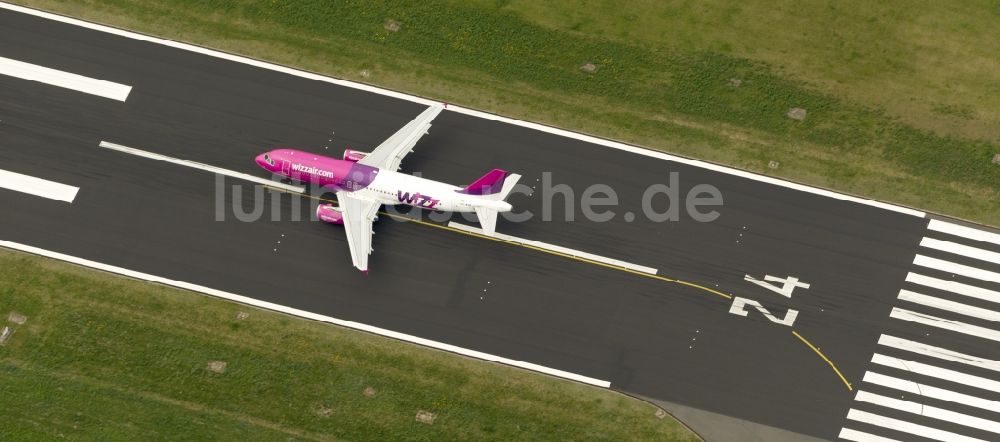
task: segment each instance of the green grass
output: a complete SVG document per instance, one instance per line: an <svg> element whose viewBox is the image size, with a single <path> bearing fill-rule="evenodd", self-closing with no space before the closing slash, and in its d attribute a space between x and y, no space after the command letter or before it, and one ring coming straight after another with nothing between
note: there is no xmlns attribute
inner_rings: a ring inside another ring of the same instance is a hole
<svg viewBox="0 0 1000 442"><path fill-rule="evenodd" d="M38 440L59 438L113 440L236 440L661 440L694 441L699 439L671 418L657 419L652 405L612 392L509 367L479 361L326 324L294 318L167 287L124 278L43 258L0 249L0 326L11 325L6 315L13 310L29 317L0 349L0 396L4 404L0 420L0 440ZM438 414L432 426L414 421L419 409ZM225 361L228 365L223 374L207 370L208 361ZM373 397L362 394L368 386L377 390ZM249 312L249 317L239 320L238 312Z"/></svg>
<svg viewBox="0 0 1000 442"><path fill-rule="evenodd" d="M882 4L857 0L842 2L631 2L625 6L613 1L483 1L471 3L434 0L405 5L379 1L333 2L322 0L270 1L232 0L21 0L28 4L171 38L179 39L522 118L543 122L821 186L1000 225L1000 168L990 160L1000 149L1000 21L996 2L927 2L912 0ZM790 107L803 107L810 113L804 122L785 117ZM403 22L402 30L392 33L382 26L388 18ZM600 66L594 74L579 70L588 60ZM781 161L777 172L765 168L770 160ZM731 86L730 79L741 79L740 87Z"/></svg>

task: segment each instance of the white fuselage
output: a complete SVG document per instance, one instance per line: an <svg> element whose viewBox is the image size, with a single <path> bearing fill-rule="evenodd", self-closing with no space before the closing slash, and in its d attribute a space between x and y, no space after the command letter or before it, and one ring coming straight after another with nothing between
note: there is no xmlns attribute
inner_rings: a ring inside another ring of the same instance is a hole
<svg viewBox="0 0 1000 442"><path fill-rule="evenodd" d="M476 207L487 207L500 211L508 211L512 208L509 203L480 196L461 193L460 187L411 175L379 169L375 178L367 187L351 192L355 195L376 200L388 205L404 204L427 209L456 212L474 212Z"/></svg>

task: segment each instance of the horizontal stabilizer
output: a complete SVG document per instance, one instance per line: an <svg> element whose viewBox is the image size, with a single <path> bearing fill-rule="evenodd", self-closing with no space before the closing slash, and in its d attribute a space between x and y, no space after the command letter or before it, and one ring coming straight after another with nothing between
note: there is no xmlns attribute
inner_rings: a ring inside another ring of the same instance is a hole
<svg viewBox="0 0 1000 442"><path fill-rule="evenodd" d="M475 211L483 231L488 236L493 236L495 232L498 211L494 209L486 207L476 207Z"/></svg>

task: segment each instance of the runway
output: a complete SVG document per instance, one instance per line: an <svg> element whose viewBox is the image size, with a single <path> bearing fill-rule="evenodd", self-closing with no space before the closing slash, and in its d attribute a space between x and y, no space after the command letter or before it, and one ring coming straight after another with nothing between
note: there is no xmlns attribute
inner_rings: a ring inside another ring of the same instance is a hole
<svg viewBox="0 0 1000 442"><path fill-rule="evenodd" d="M0 188L0 240L9 241L546 367L610 383L610 388L662 403L709 440L865 439L859 433L906 441L930 435L990 440L997 416L989 404L1000 399L1000 391L953 383L942 369L1000 382L1000 374L989 361L978 365L941 357L926 345L996 362L1000 351L979 329L1000 330L996 324L1000 243L940 221L773 184L680 161L661 160L539 130L446 110L403 163L403 171L454 184L467 183L494 167L521 173L535 193L511 197L514 207L540 215L524 223L498 222L499 233L654 269L661 279L505 242L497 242L423 224L382 219L376 226L369 278L353 270L342 228L309 221L309 204L298 204L290 194L267 190L190 167L99 147L103 141L266 178L252 161L257 154L276 147L294 147L338 157L345 147L368 151L424 109L422 104L0 9L0 57L130 87L125 101L0 74L0 169L79 189L70 202ZM641 197L648 186L667 183L676 171L682 196L699 183L717 187L725 199L716 221L653 222L640 215L629 223L624 213L642 214ZM610 222L588 222L577 203L570 208L557 196L549 222L542 219L546 180L580 194L593 183L608 184L621 200ZM912 406L895 402L902 387L908 400L968 417L944 419L911 412ZM787 296L761 286L767 276L803 282ZM241 222L232 201L267 215L252 222ZM731 312L737 299L744 299L743 315ZM910 392L913 382L930 387ZM773 315L770 321L752 302Z"/></svg>

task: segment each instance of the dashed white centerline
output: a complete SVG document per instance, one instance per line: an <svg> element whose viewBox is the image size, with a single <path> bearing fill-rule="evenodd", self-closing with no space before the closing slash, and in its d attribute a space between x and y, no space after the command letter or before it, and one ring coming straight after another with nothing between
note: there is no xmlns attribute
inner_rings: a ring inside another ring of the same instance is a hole
<svg viewBox="0 0 1000 442"><path fill-rule="evenodd" d="M127 99L132 87L114 82L92 78L7 58L0 57L0 74L42 83L86 93L123 102Z"/></svg>
<svg viewBox="0 0 1000 442"><path fill-rule="evenodd" d="M653 275L657 274L657 269L627 262L590 253L542 242L516 237L499 233L494 233L493 237L499 239L540 248L593 261L611 265ZM469 232L485 235L482 229L475 227L453 222L449 222L448 227Z"/></svg>
<svg viewBox="0 0 1000 442"><path fill-rule="evenodd" d="M450 104L448 110L487 120L492 120L535 130L645 156L679 163L792 189L803 192L880 208L886 210L922 218L927 214L922 211L893 204L828 190L704 161L672 155L667 153L531 122L515 119ZM328 83L427 105L440 104L434 100L346 80L340 79L214 50L186 43L154 37L17 5L0 2L0 9L5 9L136 40L149 42L299 77Z"/></svg>
<svg viewBox="0 0 1000 442"><path fill-rule="evenodd" d="M231 170L205 164L193 161L180 159L104 141L100 141L100 147L117 151L150 159L168 162L227 176L261 184L272 187L277 188L296 193L305 193L305 187L286 184Z"/></svg>
<svg viewBox="0 0 1000 442"><path fill-rule="evenodd" d="M0 170L0 188L3 188L29 194L50 199L72 203L77 195L79 188L48 180L4 170Z"/></svg>

